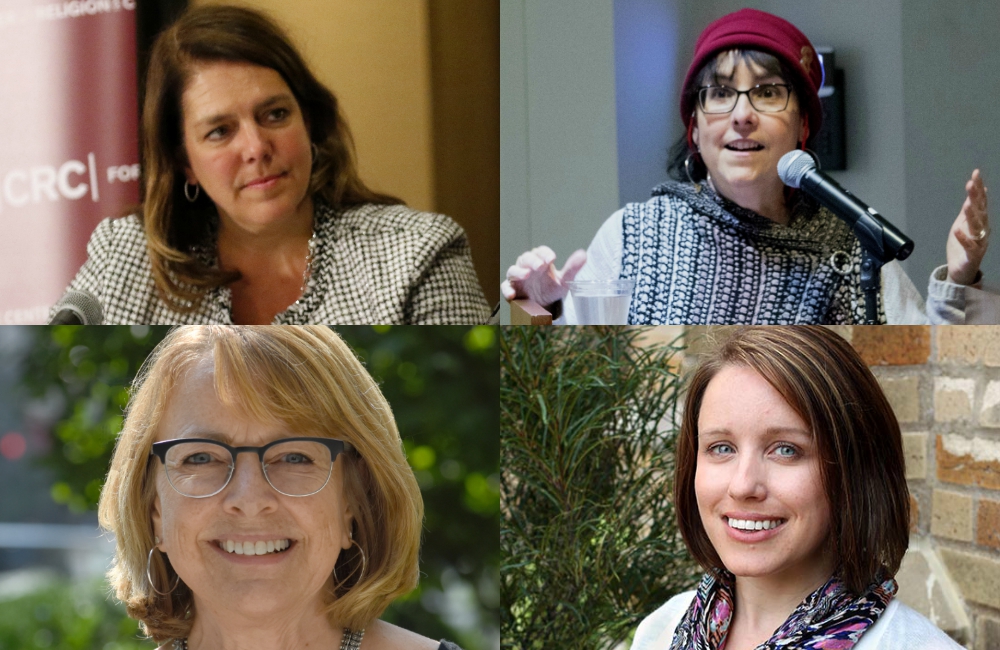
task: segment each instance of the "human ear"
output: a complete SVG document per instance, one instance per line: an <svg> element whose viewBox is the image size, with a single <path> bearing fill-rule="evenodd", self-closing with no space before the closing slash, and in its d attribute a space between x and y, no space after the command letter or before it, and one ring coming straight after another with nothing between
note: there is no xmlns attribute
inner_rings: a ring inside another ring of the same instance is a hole
<svg viewBox="0 0 1000 650"><path fill-rule="evenodd" d="M158 547L162 544L164 540L162 532L162 522L160 498L157 494L151 505L151 517L154 539L155 540L160 540L154 543Z"/></svg>
<svg viewBox="0 0 1000 650"><path fill-rule="evenodd" d="M346 499L344 499L344 506L341 515L342 526L341 527L341 548L345 550L350 548L353 544L353 527L354 517L350 506Z"/></svg>
<svg viewBox="0 0 1000 650"><path fill-rule="evenodd" d="M190 165L186 149L185 136L182 131L181 138L181 143L176 147L174 157L175 163L181 170L185 176L186 180L189 184L197 184L197 179Z"/></svg>

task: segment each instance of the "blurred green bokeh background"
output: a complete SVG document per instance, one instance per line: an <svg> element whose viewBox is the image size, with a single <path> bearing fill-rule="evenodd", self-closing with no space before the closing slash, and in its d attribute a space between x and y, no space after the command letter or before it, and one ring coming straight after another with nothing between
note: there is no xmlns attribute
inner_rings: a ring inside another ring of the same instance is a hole
<svg viewBox="0 0 1000 650"><path fill-rule="evenodd" d="M499 649L499 352L495 327L335 327L378 381L395 414L408 457L422 489L426 510L420 588L392 605L384 619L433 638L449 638L468 650ZM166 327L29 327L31 342L23 361L22 387L26 404L43 402L58 411L48 451L32 461L49 468L55 479L51 487L51 499L76 512L94 511L127 400L129 384L146 356L170 329ZM0 600L0 649L105 650L152 648L153 644L138 637L138 628L109 597L103 581L63 581L17 598ZM6 492L0 499L18 498Z"/></svg>

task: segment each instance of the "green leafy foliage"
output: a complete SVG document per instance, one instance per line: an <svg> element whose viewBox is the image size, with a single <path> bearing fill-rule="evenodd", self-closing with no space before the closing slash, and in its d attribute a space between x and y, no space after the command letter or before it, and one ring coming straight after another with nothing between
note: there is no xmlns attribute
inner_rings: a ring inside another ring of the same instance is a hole
<svg viewBox="0 0 1000 650"><path fill-rule="evenodd" d="M499 583L499 497L500 491L499 452L499 350L496 327L473 327L337 328L380 382L381 388L392 407L410 463L421 487L426 509L420 587L406 598L396 602L384 618L407 629L417 630L432 638L450 638L467 650L486 649L498 633L500 604Z"/></svg>
<svg viewBox="0 0 1000 650"><path fill-rule="evenodd" d="M501 441L503 456L501 533L502 647L526 650L557 648L611 648L629 637L639 620L679 591L694 585L697 574L677 530L669 486L673 471L674 419L679 381L670 364L675 347L659 345L636 345L641 329L605 327L535 328L504 328L501 337Z"/></svg>
<svg viewBox="0 0 1000 650"><path fill-rule="evenodd" d="M25 596L0 603L0 650L151 650L156 644L139 639L137 624L125 616L123 607L112 602L102 581L72 583L56 583Z"/></svg>
<svg viewBox="0 0 1000 650"><path fill-rule="evenodd" d="M420 484L425 504L425 533L422 547L420 588L392 605L384 619L433 638L449 638L468 650L485 650L495 644L499 631L499 404L499 349L495 327L339 327L335 330L350 344L379 383L394 412L409 460ZM25 364L24 384L35 398L61 405L52 448L41 461L59 477L51 489L54 500L80 512L95 509L128 396L127 388L145 359L169 328L143 327L56 327L31 329L35 340Z"/></svg>
<svg viewBox="0 0 1000 650"><path fill-rule="evenodd" d="M170 328L164 327L97 327L57 326L30 328L35 337L31 353L25 361L23 383L30 395L59 405L52 450L41 459L42 464L52 469L58 478L51 490L53 499L76 512L95 510L117 434L121 430L123 410L128 402L128 387L144 360Z"/></svg>

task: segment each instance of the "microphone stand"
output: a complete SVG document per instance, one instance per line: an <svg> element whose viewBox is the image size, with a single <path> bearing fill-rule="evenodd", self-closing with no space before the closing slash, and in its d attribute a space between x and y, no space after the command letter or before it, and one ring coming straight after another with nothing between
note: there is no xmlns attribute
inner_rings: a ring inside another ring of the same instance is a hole
<svg viewBox="0 0 1000 650"><path fill-rule="evenodd" d="M860 282L865 302L865 325L878 325L878 319L880 292L880 272L884 263L878 255L872 253L866 246L862 245Z"/></svg>
<svg viewBox="0 0 1000 650"><path fill-rule="evenodd" d="M891 224L885 221L873 209L869 208L859 215L852 225L852 229L861 246L861 286L865 301L865 324L872 325L878 324L881 281L880 271L884 264L894 259L905 259L913 249L913 242Z"/></svg>

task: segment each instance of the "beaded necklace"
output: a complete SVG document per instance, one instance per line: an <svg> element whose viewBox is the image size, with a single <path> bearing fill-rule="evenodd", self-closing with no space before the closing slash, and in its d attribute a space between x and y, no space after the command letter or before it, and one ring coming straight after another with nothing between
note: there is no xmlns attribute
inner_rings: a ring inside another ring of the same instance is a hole
<svg viewBox="0 0 1000 650"><path fill-rule="evenodd" d="M353 631L346 628L343 631L342 641L340 646L340 650L359 650L365 630ZM188 642L186 638L183 639L176 639L173 644L174 650L188 650Z"/></svg>

